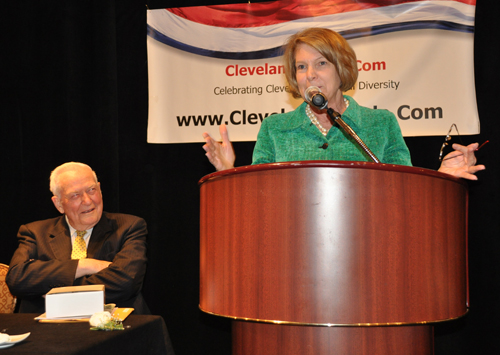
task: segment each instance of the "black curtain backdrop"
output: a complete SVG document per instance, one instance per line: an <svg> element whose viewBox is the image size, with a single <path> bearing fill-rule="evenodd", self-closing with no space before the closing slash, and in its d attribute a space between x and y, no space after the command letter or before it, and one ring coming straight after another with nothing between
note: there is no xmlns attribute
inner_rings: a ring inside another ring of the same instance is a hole
<svg viewBox="0 0 500 355"><path fill-rule="evenodd" d="M0 13L1 39L0 70L1 102L0 156L1 162L1 237L0 262L8 264L17 244L16 233L21 224L58 215L50 200L48 178L51 170L65 161L79 161L87 163L95 169L101 182L106 210L140 215L147 220L149 229L149 264L143 293L153 313L164 317L177 355L210 354L231 354L230 321L203 314L198 308L199 254L199 200L198 179L214 171L204 156L201 143L189 144L154 145L146 143L148 103L146 39L146 5L151 8L222 4L231 1L133 1L129 0L101 1L32 1L5 2ZM500 9L499 2L479 0L476 10L475 57L476 92L481 126L481 135L463 137L464 143L491 140L478 154L480 162L487 165L487 170L478 174L479 182L470 182L469 229L470 313L461 319L436 326L436 354L500 354L498 339L500 310L499 301L499 209L497 201L499 191L497 158L499 154L498 87L500 80L500 38L496 15ZM444 137L406 138L415 166L437 169L437 156ZM234 143L238 166L250 164L254 142ZM429 86L440 78L429 78ZM448 215L444 209L442 219Z"/></svg>

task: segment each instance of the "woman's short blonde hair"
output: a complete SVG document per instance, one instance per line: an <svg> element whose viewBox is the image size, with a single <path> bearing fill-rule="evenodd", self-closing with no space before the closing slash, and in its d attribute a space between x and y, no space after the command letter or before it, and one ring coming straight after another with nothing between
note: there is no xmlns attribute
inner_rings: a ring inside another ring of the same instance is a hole
<svg viewBox="0 0 500 355"><path fill-rule="evenodd" d="M295 52L299 44L305 44L315 49L335 66L341 81L340 89L344 92L353 88L358 76L358 72L356 54L345 39L336 32L325 28L308 28L297 33L288 38L286 43L283 57L286 77L289 84L292 95L296 98L300 97L296 76Z"/></svg>

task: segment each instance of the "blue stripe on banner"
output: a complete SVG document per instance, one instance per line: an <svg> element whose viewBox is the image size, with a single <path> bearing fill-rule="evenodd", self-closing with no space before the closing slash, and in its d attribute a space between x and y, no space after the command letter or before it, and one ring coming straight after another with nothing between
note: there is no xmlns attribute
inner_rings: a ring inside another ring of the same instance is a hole
<svg viewBox="0 0 500 355"><path fill-rule="evenodd" d="M248 52L228 52L209 50L189 45L175 40L157 31L149 25L147 25L147 35L156 40L177 49L191 53L204 56L222 59L237 59L242 60L259 59L276 57L282 55L281 51L283 46L281 46L264 50Z"/></svg>
<svg viewBox="0 0 500 355"><path fill-rule="evenodd" d="M272 58L282 55L283 46L280 46L264 50L245 52L229 52L209 50L189 45L175 40L161 33L153 28L148 24L147 27L147 35L154 39L171 47L187 52L198 55L222 59L229 59L246 60ZM412 22L396 23L337 32L347 39L353 39L388 33L408 30L431 29L447 30L459 32L474 33L474 26L468 26L446 21L416 21Z"/></svg>
<svg viewBox="0 0 500 355"><path fill-rule="evenodd" d="M408 22L393 24L382 25L351 30L349 30L338 32L346 39L352 39L388 33L409 30L432 29L446 30L458 32L470 33L474 33L474 26L468 26L446 21L415 21L413 22Z"/></svg>

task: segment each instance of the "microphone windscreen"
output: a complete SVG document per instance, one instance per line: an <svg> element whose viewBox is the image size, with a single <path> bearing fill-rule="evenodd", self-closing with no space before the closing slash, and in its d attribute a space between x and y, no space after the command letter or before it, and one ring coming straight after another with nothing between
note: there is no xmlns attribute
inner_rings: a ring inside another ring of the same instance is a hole
<svg viewBox="0 0 500 355"><path fill-rule="evenodd" d="M306 101L310 104L320 109L324 109L327 107L328 103L327 99L318 87L314 86L311 86L306 89L304 94L305 98Z"/></svg>
<svg viewBox="0 0 500 355"><path fill-rule="evenodd" d="M321 93L321 91L318 87L314 86L311 86L307 88L304 95L305 95L305 100L310 103L313 97L313 96L319 93Z"/></svg>

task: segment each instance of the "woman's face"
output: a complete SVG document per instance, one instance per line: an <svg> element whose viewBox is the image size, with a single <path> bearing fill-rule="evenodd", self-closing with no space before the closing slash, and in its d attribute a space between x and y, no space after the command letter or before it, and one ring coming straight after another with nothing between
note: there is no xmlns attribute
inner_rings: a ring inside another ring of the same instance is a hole
<svg viewBox="0 0 500 355"><path fill-rule="evenodd" d="M315 49L307 44L299 43L295 52L295 60L296 78L300 94L304 99L304 93L307 88L311 86L318 86L329 102L333 102L338 95L342 96L342 93L340 89L341 84L341 80L334 65L330 62Z"/></svg>

